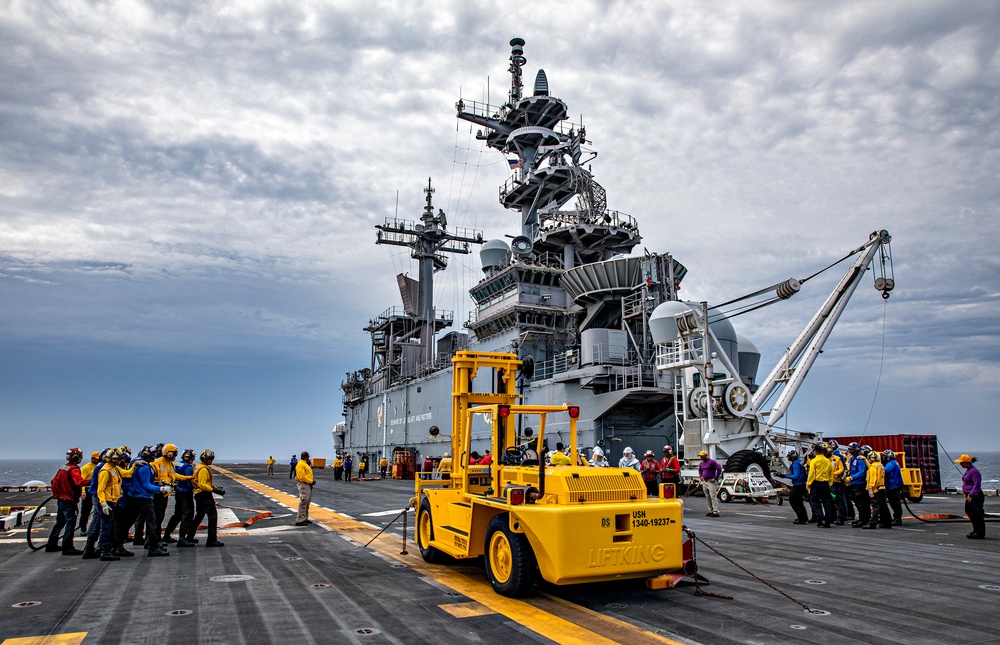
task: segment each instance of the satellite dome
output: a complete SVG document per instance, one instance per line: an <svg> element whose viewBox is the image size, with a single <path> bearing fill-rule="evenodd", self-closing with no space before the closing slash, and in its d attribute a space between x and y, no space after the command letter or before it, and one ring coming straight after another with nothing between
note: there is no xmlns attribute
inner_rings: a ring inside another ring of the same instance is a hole
<svg viewBox="0 0 1000 645"><path fill-rule="evenodd" d="M654 343L658 344L672 341L677 339L679 335L675 319L675 315L692 310L690 306L682 302L676 301L667 301L657 306L652 313L649 320L650 330Z"/></svg>
<svg viewBox="0 0 1000 645"><path fill-rule="evenodd" d="M482 246L480 252L480 256L483 272L488 273L492 271L494 267L506 261L510 254L510 248L504 240L500 239L495 239L485 242Z"/></svg>

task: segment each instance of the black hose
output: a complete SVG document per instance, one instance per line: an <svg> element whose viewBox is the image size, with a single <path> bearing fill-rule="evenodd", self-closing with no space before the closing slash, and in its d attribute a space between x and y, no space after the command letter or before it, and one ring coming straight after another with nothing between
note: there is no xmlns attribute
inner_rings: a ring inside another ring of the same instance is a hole
<svg viewBox="0 0 1000 645"><path fill-rule="evenodd" d="M909 506L906 498L903 496L902 501L912 517L922 522L929 523L967 523L971 521L967 518L963 517L961 518L957 517L942 519L926 519L915 514ZM983 517L985 522L996 522L1000 521L1000 517L988 518Z"/></svg>
<svg viewBox="0 0 1000 645"><path fill-rule="evenodd" d="M40 550L46 546L48 540L48 536L45 536L45 540L38 545L40 546L35 546L32 540L32 528L39 511L46 507L49 502L55 499L52 495L42 503L37 506L32 514L27 526L26 537L29 548L34 551Z"/></svg>

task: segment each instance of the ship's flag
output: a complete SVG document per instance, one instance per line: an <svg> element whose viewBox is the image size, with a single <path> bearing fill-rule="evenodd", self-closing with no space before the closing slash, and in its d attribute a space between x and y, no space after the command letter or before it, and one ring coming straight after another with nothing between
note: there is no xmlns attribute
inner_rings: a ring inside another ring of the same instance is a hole
<svg viewBox="0 0 1000 645"><path fill-rule="evenodd" d="M508 164L509 162L510 169L518 169L521 167L521 163L520 159L508 159Z"/></svg>

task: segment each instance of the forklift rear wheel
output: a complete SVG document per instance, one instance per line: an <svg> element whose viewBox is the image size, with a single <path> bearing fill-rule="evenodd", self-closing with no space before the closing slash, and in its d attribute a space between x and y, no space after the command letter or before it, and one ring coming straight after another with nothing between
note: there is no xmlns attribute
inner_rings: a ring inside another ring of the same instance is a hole
<svg viewBox="0 0 1000 645"><path fill-rule="evenodd" d="M486 571L495 592L508 597L522 597L528 594L533 587L536 562L529 541L525 535L512 532L509 527L508 515L502 513L492 519L486 531L485 558Z"/></svg>
<svg viewBox="0 0 1000 645"><path fill-rule="evenodd" d="M919 503L921 502L923 498L923 494L922 493L916 496L907 496L910 502L915 503Z"/></svg>
<svg viewBox="0 0 1000 645"><path fill-rule="evenodd" d="M431 508L428 499L424 498L419 507L416 536L419 549L422 557L427 563L436 564L442 562L444 558L444 554L437 549L429 545L433 537L433 524L431 514Z"/></svg>

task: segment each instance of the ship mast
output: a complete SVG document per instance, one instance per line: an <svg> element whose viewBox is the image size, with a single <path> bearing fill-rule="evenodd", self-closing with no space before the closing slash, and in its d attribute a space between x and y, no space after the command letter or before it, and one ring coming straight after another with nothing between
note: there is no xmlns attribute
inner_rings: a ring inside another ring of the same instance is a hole
<svg viewBox="0 0 1000 645"><path fill-rule="evenodd" d="M387 217L384 224L375 226L378 230L376 243L408 247L411 251L411 257L419 261L418 301L421 355L422 362L431 363L434 359L434 339L437 327L434 310L433 297L433 274L447 267L447 257L444 253L469 254L471 244L483 244L482 231L460 228L450 233L447 228L447 219L443 210L434 211L433 200L434 189L429 177L427 186L424 190L426 204L419 223Z"/></svg>

